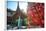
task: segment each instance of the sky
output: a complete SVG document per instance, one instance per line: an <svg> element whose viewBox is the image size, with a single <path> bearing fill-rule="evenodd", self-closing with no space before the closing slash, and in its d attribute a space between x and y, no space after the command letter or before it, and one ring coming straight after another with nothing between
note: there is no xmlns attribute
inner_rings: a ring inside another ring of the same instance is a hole
<svg viewBox="0 0 46 31"><path fill-rule="evenodd" d="M12 3L12 1L8 1L7 4L7 8L12 9L14 11L16 11L18 2L13 1ZM19 2L19 5L20 9L23 9L23 12L27 13L27 4L28 6L27 2Z"/></svg>
<svg viewBox="0 0 46 31"><path fill-rule="evenodd" d="M22 8L24 13L25 11L27 14L27 8L28 4L25 2L20 2L19 4L21 10Z"/></svg>
<svg viewBox="0 0 46 31"><path fill-rule="evenodd" d="M16 10L17 6L17 2L13 2L9 1L8 3L7 1L7 8L9 9Z"/></svg>

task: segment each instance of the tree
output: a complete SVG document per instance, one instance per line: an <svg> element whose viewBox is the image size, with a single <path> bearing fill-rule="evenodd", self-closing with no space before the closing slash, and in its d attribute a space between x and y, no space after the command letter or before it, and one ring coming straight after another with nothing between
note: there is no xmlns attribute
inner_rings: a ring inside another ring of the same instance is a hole
<svg viewBox="0 0 46 31"><path fill-rule="evenodd" d="M37 3L31 7L30 8L29 10L28 8L28 26L30 26L30 22L32 20L33 25L37 25L43 27L44 27L44 3ZM30 19L31 16L31 20Z"/></svg>

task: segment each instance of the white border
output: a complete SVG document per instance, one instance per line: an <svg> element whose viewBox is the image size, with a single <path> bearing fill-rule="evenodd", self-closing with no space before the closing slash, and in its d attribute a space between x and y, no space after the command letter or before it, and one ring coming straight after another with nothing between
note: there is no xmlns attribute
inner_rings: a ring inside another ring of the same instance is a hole
<svg viewBox="0 0 46 31"><path fill-rule="evenodd" d="M6 12L6 6L5 6L5 2L6 0L0 0L0 31L5 31L6 28L6 25L5 24L6 24L6 14L7 12ZM19 30L12 30L12 31L46 31L46 28L33 28L33 29L22 29L20 30L20 29ZM28 1L28 2L39 2L42 3L42 2L45 3L45 6L46 6L46 1L45 0L26 0L26 3ZM45 20L46 20L46 9L44 10L45 11L45 14L44 15L45 15L44 17L45 17ZM19 1L24 1L24 0L19 0ZM46 27L46 24L45 24L45 27ZM46 7L45 7L46 8ZM46 22L46 21L45 21ZM11 30L10 31L11 31Z"/></svg>

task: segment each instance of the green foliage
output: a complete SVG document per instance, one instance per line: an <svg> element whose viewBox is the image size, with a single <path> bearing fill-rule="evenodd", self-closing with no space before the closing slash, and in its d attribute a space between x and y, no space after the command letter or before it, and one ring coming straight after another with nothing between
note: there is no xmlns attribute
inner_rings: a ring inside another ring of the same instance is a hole
<svg viewBox="0 0 46 31"><path fill-rule="evenodd" d="M26 27L27 23L27 18L24 18L24 24Z"/></svg>

